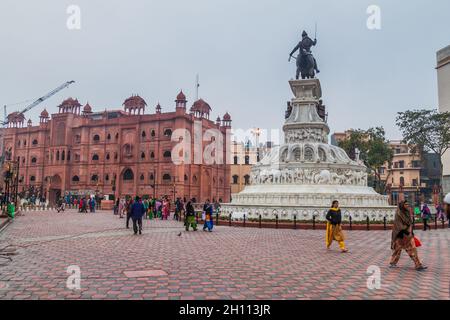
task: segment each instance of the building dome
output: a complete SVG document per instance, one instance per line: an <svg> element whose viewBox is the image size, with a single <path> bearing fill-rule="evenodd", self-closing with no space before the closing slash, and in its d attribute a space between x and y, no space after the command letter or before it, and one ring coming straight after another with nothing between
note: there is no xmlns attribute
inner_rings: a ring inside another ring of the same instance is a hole
<svg viewBox="0 0 450 320"><path fill-rule="evenodd" d="M181 90L179 94L177 95L176 100L177 101L186 101L186 97L182 90Z"/></svg>
<svg viewBox="0 0 450 320"><path fill-rule="evenodd" d="M141 108L147 106L147 105L144 99L138 95L133 95L125 100L123 104L124 107L127 108Z"/></svg>
<svg viewBox="0 0 450 320"><path fill-rule="evenodd" d="M226 121L231 121L231 117L229 113L227 111L223 117L223 120Z"/></svg>
<svg viewBox="0 0 450 320"><path fill-rule="evenodd" d="M84 107L83 110L84 113L90 113L92 112L92 108L89 104L88 102Z"/></svg>
<svg viewBox="0 0 450 320"><path fill-rule="evenodd" d="M70 97L62 102L59 106L60 107L80 107L81 105L78 101L77 99L74 99Z"/></svg>
<svg viewBox="0 0 450 320"><path fill-rule="evenodd" d="M138 95L133 95L125 100L123 104L125 111L131 114L137 115L144 114L147 104L143 98Z"/></svg>
<svg viewBox="0 0 450 320"><path fill-rule="evenodd" d="M40 114L40 117L43 118L48 118L49 116L49 114L45 108Z"/></svg>
<svg viewBox="0 0 450 320"><path fill-rule="evenodd" d="M194 102L194 103L190 110L192 111L190 112L198 112L204 114L210 114L208 113L212 110L209 104L202 99L197 100L199 101Z"/></svg>

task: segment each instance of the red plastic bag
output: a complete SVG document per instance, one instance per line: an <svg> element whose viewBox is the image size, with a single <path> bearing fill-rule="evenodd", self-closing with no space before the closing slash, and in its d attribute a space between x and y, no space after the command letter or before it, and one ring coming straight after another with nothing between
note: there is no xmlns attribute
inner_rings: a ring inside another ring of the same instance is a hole
<svg viewBox="0 0 450 320"><path fill-rule="evenodd" d="M416 247L421 247L422 245L422 244L418 238L416 237L414 237L414 242Z"/></svg>

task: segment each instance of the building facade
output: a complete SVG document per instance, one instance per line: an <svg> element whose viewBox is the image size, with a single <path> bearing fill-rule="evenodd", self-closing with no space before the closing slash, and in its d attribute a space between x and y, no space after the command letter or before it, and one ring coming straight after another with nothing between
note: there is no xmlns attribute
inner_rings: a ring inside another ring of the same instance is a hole
<svg viewBox="0 0 450 320"><path fill-rule="evenodd" d="M231 118L228 113L223 118L212 121L208 118L212 108L203 100L196 101L188 112L186 96L180 91L175 101L174 110L163 113L160 105L156 105L156 113L144 114L147 105L144 99L136 95L125 100L122 110L113 110L101 112L94 112L88 103L84 107L75 99L66 99L59 106L59 112L50 116L46 110L41 111L39 124L33 125L30 120L24 125L25 119L22 114L16 113L8 115L9 127L5 129L4 142L6 160L18 160L20 165L19 178L19 191L36 190L51 202L61 195L68 194L89 194L108 195L116 197L139 195L194 198L199 201L216 199L225 202L230 201L230 167L227 161L207 163L201 159L194 159L194 150L199 148L203 155L210 143L216 139L224 142L222 150L213 150L213 156L223 155L222 159L227 159L228 135L231 128ZM172 155L173 149L186 159L184 163L174 164ZM188 134L190 140L185 140L190 148L174 149ZM186 134L178 136L179 128Z"/></svg>
<svg viewBox="0 0 450 320"><path fill-rule="evenodd" d="M413 203L422 202L436 203L438 200L438 193L440 182L440 172L438 155L433 153L427 153L420 150L413 150L406 144L399 140L391 140L389 143L393 153L392 161L379 168L380 179L386 187L386 192L390 198L390 203L396 205L400 201L407 199ZM351 130L347 130L345 133L333 133L331 140L336 146L339 142L349 138L351 134Z"/></svg>
<svg viewBox="0 0 450 320"><path fill-rule="evenodd" d="M450 112L450 45L437 52L437 72L438 84L439 108L440 112ZM444 193L450 193L450 150L443 156L443 180L442 185Z"/></svg>
<svg viewBox="0 0 450 320"><path fill-rule="evenodd" d="M232 141L232 160L233 162L230 166L230 176L231 194L235 194L241 192L245 187L245 186L250 184L250 174L252 166L257 163L257 152L256 148L252 148L247 144L240 142Z"/></svg>

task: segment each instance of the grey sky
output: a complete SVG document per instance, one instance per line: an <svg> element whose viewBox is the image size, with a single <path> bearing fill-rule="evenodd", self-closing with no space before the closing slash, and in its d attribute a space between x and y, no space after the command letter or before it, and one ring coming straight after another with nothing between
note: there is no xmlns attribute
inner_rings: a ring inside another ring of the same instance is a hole
<svg viewBox="0 0 450 320"><path fill-rule="evenodd" d="M331 131L383 125L391 138L400 138L394 123L395 113L413 107L437 107L436 51L450 44L450 2L446 0L369 0L282 0L163 0L144 1L56 0L25 1L21 0L1 0L0 5L0 105L36 98L68 80L76 80L75 84L45 102L27 115L35 122L40 111L45 107L52 113L57 111L56 106L67 96L77 97L81 103L89 102L95 110L120 107L125 98L137 92L150 104L147 113L152 112L158 100L165 110L174 110L174 98L182 87L191 105L195 96L195 75L200 74L200 96L210 103L213 109L212 117L222 116L227 110L233 117L233 126L245 129L250 127L281 128L287 100L292 96L287 82L295 74L295 62L288 63L288 54L298 41L303 28L313 35L315 20L318 24L318 46L312 48L319 64L324 102L328 108ZM366 28L366 8L372 4L381 6L381 30L371 31ZM66 9L71 3L81 7L81 30L68 31ZM11 107L8 112L14 111L19 107Z"/></svg>

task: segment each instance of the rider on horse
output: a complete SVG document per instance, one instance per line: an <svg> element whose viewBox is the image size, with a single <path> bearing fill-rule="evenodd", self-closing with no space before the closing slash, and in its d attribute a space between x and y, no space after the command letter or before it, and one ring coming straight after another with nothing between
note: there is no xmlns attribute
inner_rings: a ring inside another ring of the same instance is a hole
<svg viewBox="0 0 450 320"><path fill-rule="evenodd" d="M292 57L294 53L298 50L299 50L299 54L297 58L297 66L301 65L300 64L301 58L305 56L310 55L312 56L311 47L316 45L317 44L317 40L316 39L312 40L304 30L302 34L302 39L298 44L292 51L289 56ZM317 66L317 62L313 56L314 64L314 70L318 73L320 72Z"/></svg>

